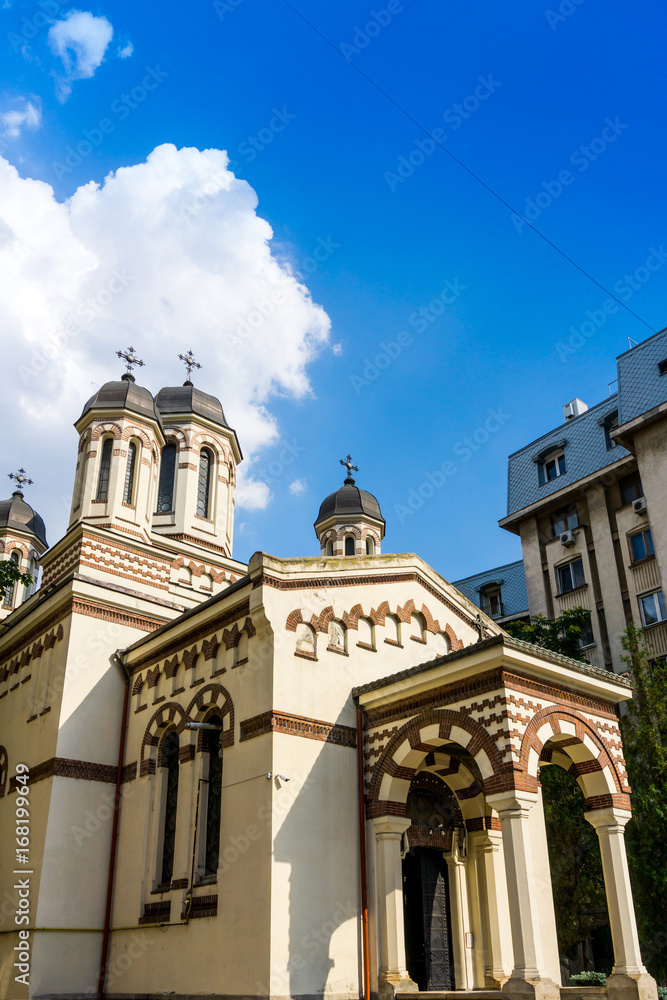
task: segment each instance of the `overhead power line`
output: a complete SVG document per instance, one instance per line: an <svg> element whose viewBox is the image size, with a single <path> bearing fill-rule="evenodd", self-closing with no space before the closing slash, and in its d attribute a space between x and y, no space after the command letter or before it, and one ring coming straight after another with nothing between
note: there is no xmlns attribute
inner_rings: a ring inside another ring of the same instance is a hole
<svg viewBox="0 0 667 1000"><path fill-rule="evenodd" d="M653 333L657 332L652 326L630 308L603 284L520 213L499 193L432 135L427 128L374 80L340 50L337 45L309 20L288 0L281 1L363 78L402 114L506 208L524 222L531 230L564 259L605 293L628 313L649 329Z"/></svg>

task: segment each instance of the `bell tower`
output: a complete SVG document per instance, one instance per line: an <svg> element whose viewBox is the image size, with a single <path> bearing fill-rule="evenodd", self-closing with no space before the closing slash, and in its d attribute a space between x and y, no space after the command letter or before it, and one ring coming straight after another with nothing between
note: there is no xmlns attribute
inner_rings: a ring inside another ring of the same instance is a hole
<svg viewBox="0 0 667 1000"><path fill-rule="evenodd" d="M179 356L186 366L187 379L182 386L166 387L158 392L155 402L163 422L164 438L156 500L151 529L158 535L183 543L194 551L207 547L228 558L232 557L236 468L242 457L236 433L228 424L220 400L194 386L191 378L193 369L201 367L190 352Z"/></svg>
<svg viewBox="0 0 667 1000"><path fill-rule="evenodd" d="M359 472L353 464L349 453L346 459L341 459L339 463L346 468L347 475L341 488L327 497L322 503L314 526L323 556L355 556L380 554L386 524L375 496L357 487L351 472Z"/></svg>
<svg viewBox="0 0 667 1000"><path fill-rule="evenodd" d="M125 360L127 369L120 380L106 383L87 402L75 426L79 434L79 450L69 528L81 521L100 526L149 541L156 486L159 455L164 442L161 419L150 390L136 384L131 368L144 365L133 348L116 354Z"/></svg>
<svg viewBox="0 0 667 1000"><path fill-rule="evenodd" d="M41 517L24 499L23 489L34 482L26 476L25 470L21 468L17 473L10 473L8 477L16 482L16 489L8 500L0 501L0 559L9 560L15 563L20 572L29 575L33 582L28 587L18 581L0 592L0 621L4 618L34 593L37 588L38 566L40 557L48 547L44 523Z"/></svg>

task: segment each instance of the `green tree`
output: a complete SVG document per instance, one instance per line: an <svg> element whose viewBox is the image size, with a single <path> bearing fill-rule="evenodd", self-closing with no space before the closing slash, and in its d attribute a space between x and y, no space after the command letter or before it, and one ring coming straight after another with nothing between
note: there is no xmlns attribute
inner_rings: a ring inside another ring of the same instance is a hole
<svg viewBox="0 0 667 1000"><path fill-rule="evenodd" d="M547 836L559 950L562 957L574 958L581 945L584 969L593 969L595 959L588 949L588 939L598 936L599 929L608 927L608 916L602 863L596 831L584 818L585 798L573 777L559 766L549 765L540 769L540 780L543 790ZM597 971L611 972L611 960L606 969Z"/></svg>
<svg viewBox="0 0 667 1000"><path fill-rule="evenodd" d="M599 932L609 924L599 844L595 830L584 818L585 799L574 778L559 767L551 765L540 769L540 779L542 786L559 949L562 958L573 958L581 945L585 968L593 968L594 958L588 951L587 941L593 936L605 938ZM542 615L533 616L529 623L509 623L505 629L513 636L586 663L580 644L590 626L590 612L580 607L566 611L559 618L549 619Z"/></svg>
<svg viewBox="0 0 667 1000"><path fill-rule="evenodd" d="M590 629L590 611L581 607L567 610L559 618L549 619L542 615L532 616L529 623L508 623L505 627L507 632L512 636L581 661L585 661L580 646L587 629Z"/></svg>
<svg viewBox="0 0 667 1000"><path fill-rule="evenodd" d="M643 957L649 970L659 983L667 984L667 920L665 904L667 897L667 664L664 658L657 658L643 630L630 623L623 636L622 641L633 682L634 693L621 720L625 759L632 792L633 820L628 824L626 837Z"/></svg>
<svg viewBox="0 0 667 1000"><path fill-rule="evenodd" d="M0 603L4 594L18 582L28 586L32 585L33 579L29 574L22 573L16 563L10 559L0 560Z"/></svg>

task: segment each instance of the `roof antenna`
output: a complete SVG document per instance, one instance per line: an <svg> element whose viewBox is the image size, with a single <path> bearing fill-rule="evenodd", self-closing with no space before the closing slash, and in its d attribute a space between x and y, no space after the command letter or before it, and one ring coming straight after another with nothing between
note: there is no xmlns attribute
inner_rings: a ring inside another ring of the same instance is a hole
<svg viewBox="0 0 667 1000"><path fill-rule="evenodd" d="M628 337L628 340L629 348L631 348L634 346L638 346L637 342Z"/></svg>

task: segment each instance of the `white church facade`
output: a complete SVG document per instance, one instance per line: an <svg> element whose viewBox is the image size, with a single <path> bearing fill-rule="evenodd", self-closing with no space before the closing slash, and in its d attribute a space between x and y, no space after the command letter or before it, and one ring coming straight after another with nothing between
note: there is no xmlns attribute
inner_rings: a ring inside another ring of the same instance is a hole
<svg viewBox="0 0 667 1000"><path fill-rule="evenodd" d="M219 998L366 1000L476 990L481 998L557 998L562 990L539 772L550 765L566 768L586 796L587 817L599 834L615 959L606 990L611 1000L657 1000L656 986L641 962L623 835L631 810L617 707L632 694L627 679L513 639L417 555L382 552L385 523L376 497L356 487L348 455L346 483L322 503L315 525L319 554L283 559L257 551L246 565L233 559L234 488L242 450L218 400L187 383L151 394L128 374L105 385L89 400L76 424L79 440L70 525L64 536L48 549L44 524L18 491L0 506L0 546L25 571L41 562L41 587L33 594L16 587L5 595L0 626L0 997Z"/></svg>

